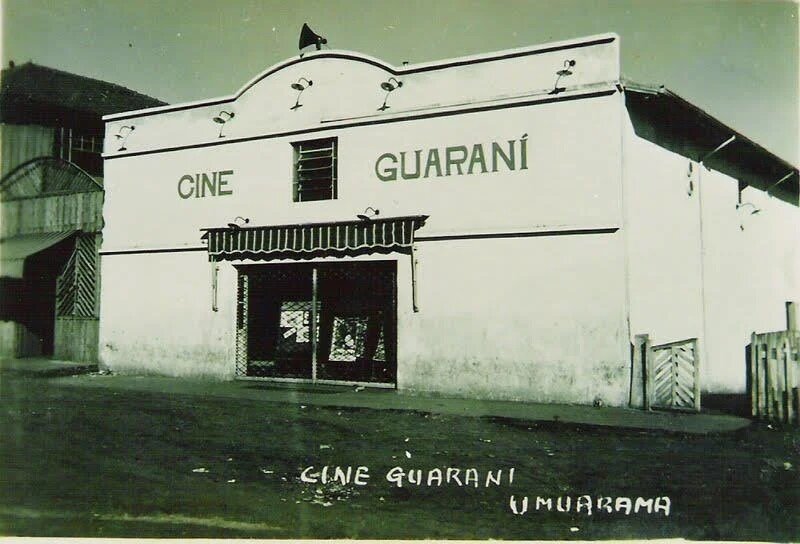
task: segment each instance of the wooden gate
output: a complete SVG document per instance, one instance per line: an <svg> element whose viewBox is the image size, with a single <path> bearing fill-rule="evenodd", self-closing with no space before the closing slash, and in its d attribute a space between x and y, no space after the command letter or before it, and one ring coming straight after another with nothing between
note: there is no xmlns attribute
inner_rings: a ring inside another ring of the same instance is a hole
<svg viewBox="0 0 800 544"><path fill-rule="evenodd" d="M646 383L645 408L653 408L696 411L700 411L699 355L697 338L653 346L647 343L646 360Z"/></svg>
<svg viewBox="0 0 800 544"><path fill-rule="evenodd" d="M92 318L98 316L97 305L98 294L97 290L98 266L98 236L93 233L84 234L80 233L75 240L74 249L56 281L56 290L55 303L57 316L62 316Z"/></svg>

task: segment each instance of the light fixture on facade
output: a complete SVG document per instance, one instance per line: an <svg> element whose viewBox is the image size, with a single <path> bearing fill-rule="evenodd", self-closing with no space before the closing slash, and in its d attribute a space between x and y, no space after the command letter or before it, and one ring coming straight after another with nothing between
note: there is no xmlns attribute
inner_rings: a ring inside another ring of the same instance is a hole
<svg viewBox="0 0 800 544"><path fill-rule="evenodd" d="M357 219L364 221L370 221L379 215L379 210L371 207L367 207L362 214L357 214Z"/></svg>
<svg viewBox="0 0 800 544"><path fill-rule="evenodd" d="M295 105L290 108L291 110L295 110L303 106L299 102L300 98L304 90L309 87L313 85L313 81L310 80L304 77L301 77L295 82L290 85L290 87L298 92L296 101ZM305 80L306 84L301 83Z"/></svg>
<svg viewBox="0 0 800 544"><path fill-rule="evenodd" d="M758 208L753 204L749 202L745 202L743 203L737 203L736 205L736 209L739 210L743 208L748 206L753 208L751 212L750 211L750 215L754 215L760 213L762 210Z"/></svg>
<svg viewBox="0 0 800 544"><path fill-rule="evenodd" d="M553 95L557 94L566 90L566 87L559 87L558 85L562 77L569 76L573 75L571 68L575 66L576 62L574 59L564 60L563 68L556 72L557 78L555 82L554 87L548 94Z"/></svg>
<svg viewBox="0 0 800 544"><path fill-rule="evenodd" d="M117 151L125 151L126 149L125 145L128 137L136 128L132 125L125 125L120 127L115 137L118 140L120 140L120 146Z"/></svg>
<svg viewBox="0 0 800 544"><path fill-rule="evenodd" d="M219 114L212 118L214 122L221 125L218 137L224 137L223 130L226 123L235 117L235 113L223 110L219 112Z"/></svg>
<svg viewBox="0 0 800 544"><path fill-rule="evenodd" d="M234 221L227 224L228 228L235 231L241 229L245 225L249 223L249 218L245 218L241 216L237 216Z"/></svg>
<svg viewBox="0 0 800 544"><path fill-rule="evenodd" d="M403 86L403 82L398 80L394 77L390 77L388 80L381 83L380 86L386 93L382 106L378 108L378 111L384 111L390 107L387 104L388 97L390 93L399 88Z"/></svg>
<svg viewBox="0 0 800 544"><path fill-rule="evenodd" d="M747 207L751 207L752 209L748 215L755 215L761 212L762 210L758 208L753 204L749 202L740 202L736 204L736 210L740 210ZM743 222L740 222L740 230L745 230Z"/></svg>

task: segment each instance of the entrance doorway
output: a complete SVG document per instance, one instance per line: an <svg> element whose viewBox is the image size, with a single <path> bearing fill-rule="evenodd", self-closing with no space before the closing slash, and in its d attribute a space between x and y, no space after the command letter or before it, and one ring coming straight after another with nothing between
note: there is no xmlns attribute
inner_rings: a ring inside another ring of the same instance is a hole
<svg viewBox="0 0 800 544"><path fill-rule="evenodd" d="M25 341L19 341L17 356L54 356L55 342L56 302L56 285L58 277L74 249L75 241L74 235L59 242L26 258L24 262L24 273L21 280L9 280L14 287L13 293L9 293L12 303L8 306L12 314L3 317L19 323L25 328Z"/></svg>
<svg viewBox="0 0 800 544"><path fill-rule="evenodd" d="M305 263L239 266L239 313L237 321L237 374L242 376L327 382L396 384L396 261L371 261L343 263Z"/></svg>

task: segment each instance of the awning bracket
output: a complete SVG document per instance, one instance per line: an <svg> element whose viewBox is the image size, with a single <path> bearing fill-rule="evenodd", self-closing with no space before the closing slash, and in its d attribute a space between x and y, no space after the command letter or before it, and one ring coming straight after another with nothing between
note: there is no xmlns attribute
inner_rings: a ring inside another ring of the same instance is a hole
<svg viewBox="0 0 800 544"><path fill-rule="evenodd" d="M769 195L769 191L773 188L779 185L791 177L796 173L794 170L792 170L775 183L766 188L767 195L768 193Z"/></svg>
<svg viewBox="0 0 800 544"><path fill-rule="evenodd" d="M704 162L709 158L736 140L736 136L735 134L720 144L707 154L700 158L699 163L705 166ZM711 169L707 166L706 166L707 170Z"/></svg>

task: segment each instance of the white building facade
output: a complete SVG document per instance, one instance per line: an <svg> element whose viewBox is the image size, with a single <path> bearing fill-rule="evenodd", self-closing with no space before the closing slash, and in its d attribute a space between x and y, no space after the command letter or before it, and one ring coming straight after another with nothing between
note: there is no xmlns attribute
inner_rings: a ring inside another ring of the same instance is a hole
<svg viewBox="0 0 800 544"><path fill-rule="evenodd" d="M800 299L800 268L797 170L667 91L630 85L620 78L618 36L608 35L426 64L396 67L357 53L319 50L270 67L231 97L107 116L100 339L101 363L118 372L359 384L478 398L629 405L639 389L631 349L636 334L647 333L655 343L697 338L700 389L713 393L745 390L745 349L752 331L783 329L785 301ZM669 124L672 115L698 123Z"/></svg>

